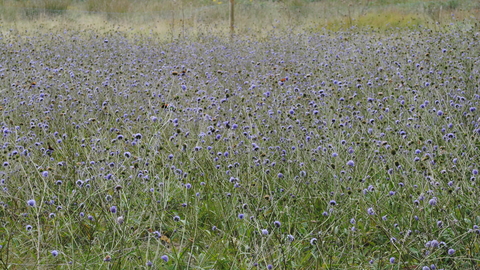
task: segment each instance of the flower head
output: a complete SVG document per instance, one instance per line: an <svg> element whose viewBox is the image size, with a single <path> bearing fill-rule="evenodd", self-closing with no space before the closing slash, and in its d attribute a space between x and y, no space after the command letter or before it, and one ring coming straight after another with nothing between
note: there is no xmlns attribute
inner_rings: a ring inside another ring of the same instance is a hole
<svg viewBox="0 0 480 270"><path fill-rule="evenodd" d="M36 206L36 201L32 199L30 200L28 200L27 203L29 206L34 207Z"/></svg>

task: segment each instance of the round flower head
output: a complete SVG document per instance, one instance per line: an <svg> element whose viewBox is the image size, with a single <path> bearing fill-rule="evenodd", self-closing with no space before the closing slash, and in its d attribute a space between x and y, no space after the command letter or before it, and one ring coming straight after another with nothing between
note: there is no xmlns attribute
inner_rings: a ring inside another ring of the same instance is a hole
<svg viewBox="0 0 480 270"><path fill-rule="evenodd" d="M353 160L349 160L347 163L347 165L353 167L355 164Z"/></svg>
<svg viewBox="0 0 480 270"><path fill-rule="evenodd" d="M169 259L167 255L162 255L161 258L163 261L168 262Z"/></svg>
<svg viewBox="0 0 480 270"><path fill-rule="evenodd" d="M110 209L111 214L112 213L116 213L117 211L117 207L115 206L111 206Z"/></svg>
<svg viewBox="0 0 480 270"><path fill-rule="evenodd" d="M270 232L266 229L262 229L261 232L263 235L268 235L269 233Z"/></svg>
<svg viewBox="0 0 480 270"><path fill-rule="evenodd" d="M281 226L281 222L279 221L274 221L274 226L278 228Z"/></svg>
<svg viewBox="0 0 480 270"><path fill-rule="evenodd" d="M317 238L313 238L310 240L310 244L312 245L315 245L317 242Z"/></svg>
<svg viewBox="0 0 480 270"><path fill-rule="evenodd" d="M59 254L60 253L56 250L52 250L54 251L51 251L52 256L57 257Z"/></svg>
<svg viewBox="0 0 480 270"><path fill-rule="evenodd" d="M180 217L179 216L175 216L173 217L174 221L178 221L176 222L180 221Z"/></svg>
<svg viewBox="0 0 480 270"><path fill-rule="evenodd" d="M287 235L287 239L291 242L293 242L295 239L293 235Z"/></svg>
<svg viewBox="0 0 480 270"><path fill-rule="evenodd" d="M121 216L117 218L117 223L120 225L124 223L124 218L125 217Z"/></svg>
<svg viewBox="0 0 480 270"><path fill-rule="evenodd" d="M30 200L28 200L27 203L29 206L34 207L36 206L36 201L32 199Z"/></svg>
<svg viewBox="0 0 480 270"><path fill-rule="evenodd" d="M395 262L395 258L393 257L392 256L389 260L391 264L394 264Z"/></svg>
<svg viewBox="0 0 480 270"><path fill-rule="evenodd" d="M451 255L453 255L455 252L455 250L451 248L451 249L448 250L448 254Z"/></svg>

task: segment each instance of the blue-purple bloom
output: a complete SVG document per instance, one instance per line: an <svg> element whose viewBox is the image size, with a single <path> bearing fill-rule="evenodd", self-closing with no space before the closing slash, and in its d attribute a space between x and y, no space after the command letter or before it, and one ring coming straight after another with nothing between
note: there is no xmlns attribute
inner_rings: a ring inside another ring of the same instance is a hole
<svg viewBox="0 0 480 270"><path fill-rule="evenodd" d="M36 206L36 201L32 199L30 200L28 200L27 203L29 206L34 207Z"/></svg>
<svg viewBox="0 0 480 270"><path fill-rule="evenodd" d="M169 259L167 255L162 255L161 258L163 261L168 262Z"/></svg>
<svg viewBox="0 0 480 270"><path fill-rule="evenodd" d="M293 235L287 235L287 239L291 242L293 242L295 238L294 237Z"/></svg>

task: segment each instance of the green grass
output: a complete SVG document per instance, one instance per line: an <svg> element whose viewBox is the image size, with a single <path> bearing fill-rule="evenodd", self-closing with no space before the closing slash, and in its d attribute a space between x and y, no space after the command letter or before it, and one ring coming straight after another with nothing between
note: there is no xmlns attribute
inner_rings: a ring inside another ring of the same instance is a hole
<svg viewBox="0 0 480 270"><path fill-rule="evenodd" d="M432 264L445 269L474 269L480 267L478 241L480 218L478 195L479 141L478 30L462 8L473 3L441 2L457 15L436 24L426 12L413 12L419 1L364 2L361 7L342 7L332 1L283 3L251 2L239 7L239 34L231 40L224 29L210 25L209 16L223 21L222 7L207 10L208 17L198 16L183 28L178 13L158 23L131 15L139 5L115 6L113 11L126 17L72 16L86 2L70 4L61 15L40 13L27 20L17 10L3 13L0 77L0 124L2 131L0 158L0 269L145 269L151 261L154 269L266 269L270 263L275 269L421 269ZM337 9L320 22L314 22L303 31L289 28L292 22L302 22L295 12L311 16L325 5ZM437 248L425 246L432 239L446 243ZM258 28L242 32L256 22ZM28 206L27 201L34 199L35 207ZM264 11L264 17L249 21ZM296 9L283 10L291 3Z"/></svg>

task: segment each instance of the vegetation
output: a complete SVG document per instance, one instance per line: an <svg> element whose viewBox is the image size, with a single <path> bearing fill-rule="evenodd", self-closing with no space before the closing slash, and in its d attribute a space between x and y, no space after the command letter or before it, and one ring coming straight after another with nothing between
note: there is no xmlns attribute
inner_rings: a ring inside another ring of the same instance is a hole
<svg viewBox="0 0 480 270"><path fill-rule="evenodd" d="M454 15L446 21L436 23L431 16L407 12L418 1L393 1L363 2L361 7L340 7L329 1L263 2L239 2L247 10L294 5L307 15L311 6L333 5L340 15L296 29L277 23L248 31L248 20L241 17L234 39L205 17L195 17L196 27L178 26L179 14L173 14L166 28L143 28L155 24L132 14L139 6L125 1L125 12L104 11L110 2L91 3L91 12L103 8L99 17L72 17L76 9L90 3L71 1L63 13L20 14L26 7L5 11L17 3L5 1L0 51L0 133L0 269L475 269L480 267L480 210L478 196L480 130L479 35L474 18L459 19L466 3L443 2L440 18L451 3ZM281 15L288 22L300 21L291 10ZM372 10L383 10L382 16L375 16ZM105 14L125 14L122 18ZM269 15L259 20L275 20Z"/></svg>

